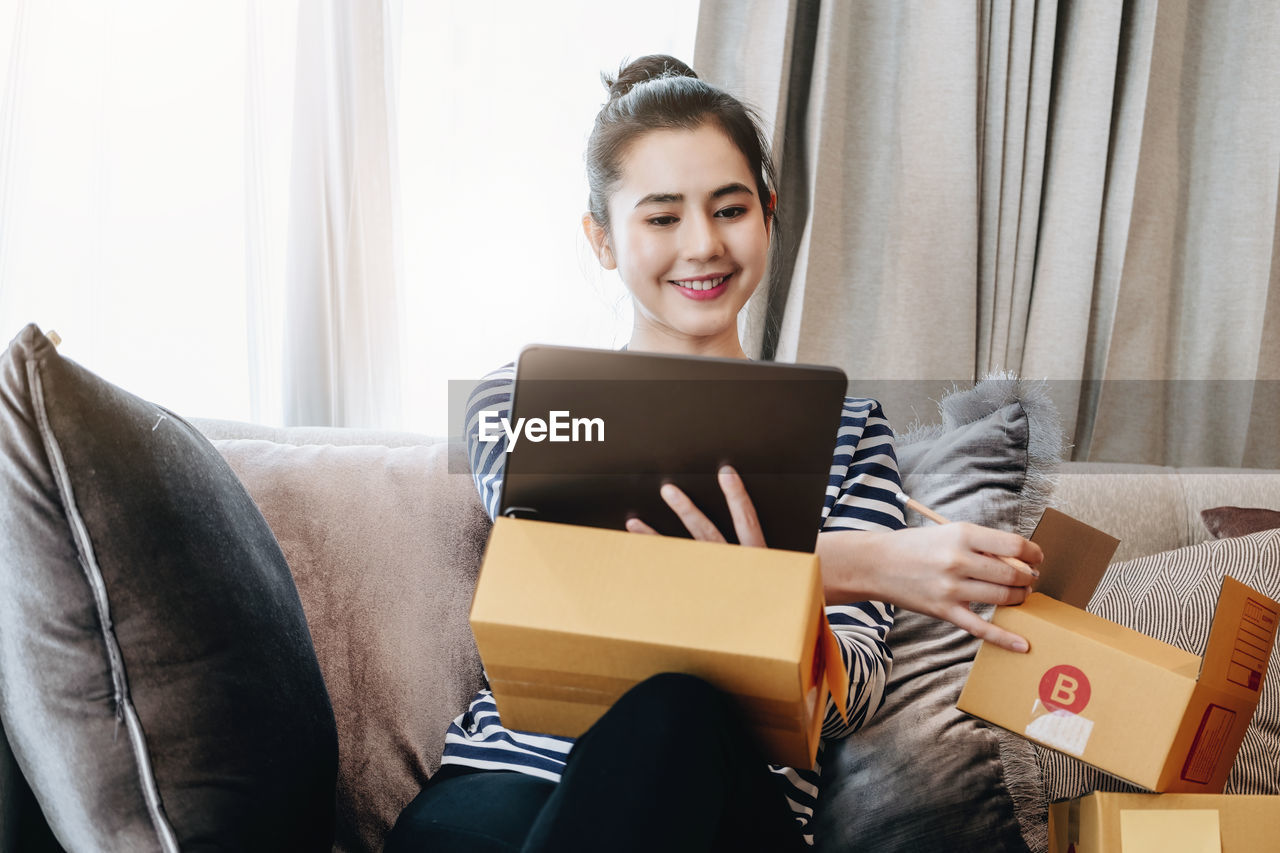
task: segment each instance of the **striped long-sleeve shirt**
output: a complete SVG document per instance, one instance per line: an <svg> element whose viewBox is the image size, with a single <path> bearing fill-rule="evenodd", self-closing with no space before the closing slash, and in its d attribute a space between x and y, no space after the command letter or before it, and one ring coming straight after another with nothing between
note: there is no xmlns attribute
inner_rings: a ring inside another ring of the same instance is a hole
<svg viewBox="0 0 1280 853"><path fill-rule="evenodd" d="M820 523L820 531L894 530L906 526L900 507L894 498L900 484L891 428L875 400L846 397L836 441ZM511 770L558 782L573 739L505 729L501 722L491 692L483 689L447 730L442 762L484 769ZM826 607L826 612L850 675L847 723L828 699L823 728L823 739L841 738L861 727L882 704L892 655L886 641L894 613L892 606L877 601ZM506 451L505 436L486 444L477 440L479 414L487 410L509 418L515 366L510 363L485 377L472 393L465 416L471 469L483 506L492 520L497 513ZM814 770L772 766L807 844L813 844L810 826L817 795L822 752L821 747Z"/></svg>

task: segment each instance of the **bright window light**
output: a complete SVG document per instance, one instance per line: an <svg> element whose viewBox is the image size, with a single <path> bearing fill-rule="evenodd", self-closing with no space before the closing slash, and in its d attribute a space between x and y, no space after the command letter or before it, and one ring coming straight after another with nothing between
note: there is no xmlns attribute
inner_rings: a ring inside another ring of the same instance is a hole
<svg viewBox="0 0 1280 853"><path fill-rule="evenodd" d="M297 0L187 3L140 0L108 5L92 0L11 0L0 5L0 299L0 332L5 342L30 320L63 335L62 352L129 390L185 415L279 423L280 412L252 396L247 282L253 275L277 281L284 275L298 10ZM697 0L655 0L644 7L573 0L473 5L405 0L400 7L398 119L402 250L403 428L438 434L446 432L447 380L473 378L512 359L528 341L616 347L627 340L631 310L620 282L597 268L578 227L586 197L583 152L590 124L605 94L597 75L625 58L661 51L691 60L697 18Z"/></svg>

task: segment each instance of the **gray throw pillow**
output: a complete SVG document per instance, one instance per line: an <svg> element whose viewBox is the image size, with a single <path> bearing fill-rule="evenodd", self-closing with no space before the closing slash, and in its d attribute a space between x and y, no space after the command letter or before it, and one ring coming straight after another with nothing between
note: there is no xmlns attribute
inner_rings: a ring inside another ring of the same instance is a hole
<svg viewBox="0 0 1280 853"><path fill-rule="evenodd" d="M815 826L819 849L834 851L851 849L903 853L925 850L974 851L1042 851L1047 849L1047 809L1031 744L959 711L954 707L980 642L949 623L900 609L888 639L895 657L885 704L868 726L844 740L828 746ZM940 401L941 425L909 430L897 442L904 492L948 518L1030 534L1048 499L1063 447L1060 419L1043 386L1000 376L982 380L972 389L954 392ZM923 521L909 512L908 523L915 525Z"/></svg>
<svg viewBox="0 0 1280 853"><path fill-rule="evenodd" d="M1228 575L1275 599L1280 599L1280 528L1239 537L1214 540L1110 565L1086 608L1091 612L1198 655L1203 655L1223 575ZM1260 700L1224 790L1230 794L1280 794L1280 652L1273 648ZM1059 752L1036 746L1043 767L1047 794L1052 800L1070 799L1092 791L1134 791L1141 790Z"/></svg>
<svg viewBox="0 0 1280 853"><path fill-rule="evenodd" d="M62 849L53 837L28 785L23 778L1 727L0 728L0 853L62 853Z"/></svg>
<svg viewBox="0 0 1280 853"><path fill-rule="evenodd" d="M276 540L244 488L210 443L181 418L116 388L59 354L35 326L28 326L0 359L0 720L10 750L0 750L5 818L31 802L12 838L16 849L51 832L69 850L158 850L326 851L331 850L337 753L334 719L295 586Z"/></svg>

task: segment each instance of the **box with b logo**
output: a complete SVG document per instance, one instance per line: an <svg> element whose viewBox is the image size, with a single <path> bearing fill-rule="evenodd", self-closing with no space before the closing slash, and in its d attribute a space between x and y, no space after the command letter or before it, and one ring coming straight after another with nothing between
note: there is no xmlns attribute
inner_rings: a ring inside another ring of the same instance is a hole
<svg viewBox="0 0 1280 853"><path fill-rule="evenodd" d="M1055 510L1047 510L1033 538L1045 550L1044 591L1033 592L1021 606L997 608L991 621L1028 639L1031 651L1020 655L983 643L956 707L1036 742L1071 755L1133 784L1156 792L1221 793L1257 704L1280 617L1280 605L1230 576L1223 581L1203 658L1083 610L1117 543L1114 539Z"/></svg>

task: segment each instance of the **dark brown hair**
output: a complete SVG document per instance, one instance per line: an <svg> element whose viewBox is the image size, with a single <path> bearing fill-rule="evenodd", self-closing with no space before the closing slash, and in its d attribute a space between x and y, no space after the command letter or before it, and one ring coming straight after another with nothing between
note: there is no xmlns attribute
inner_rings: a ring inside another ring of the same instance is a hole
<svg viewBox="0 0 1280 853"><path fill-rule="evenodd" d="M629 145L643 133L663 129L696 129L709 121L716 123L743 154L755 179L756 189L766 222L773 214L770 201L775 174L767 143L754 113L734 96L701 80L689 66L677 59L664 55L648 55L632 61L620 69L615 79L603 74L602 79L609 92L609 99L597 116L588 143L586 158L589 189L588 210L597 223L607 229L609 225L607 202L621 175L621 161Z"/></svg>

